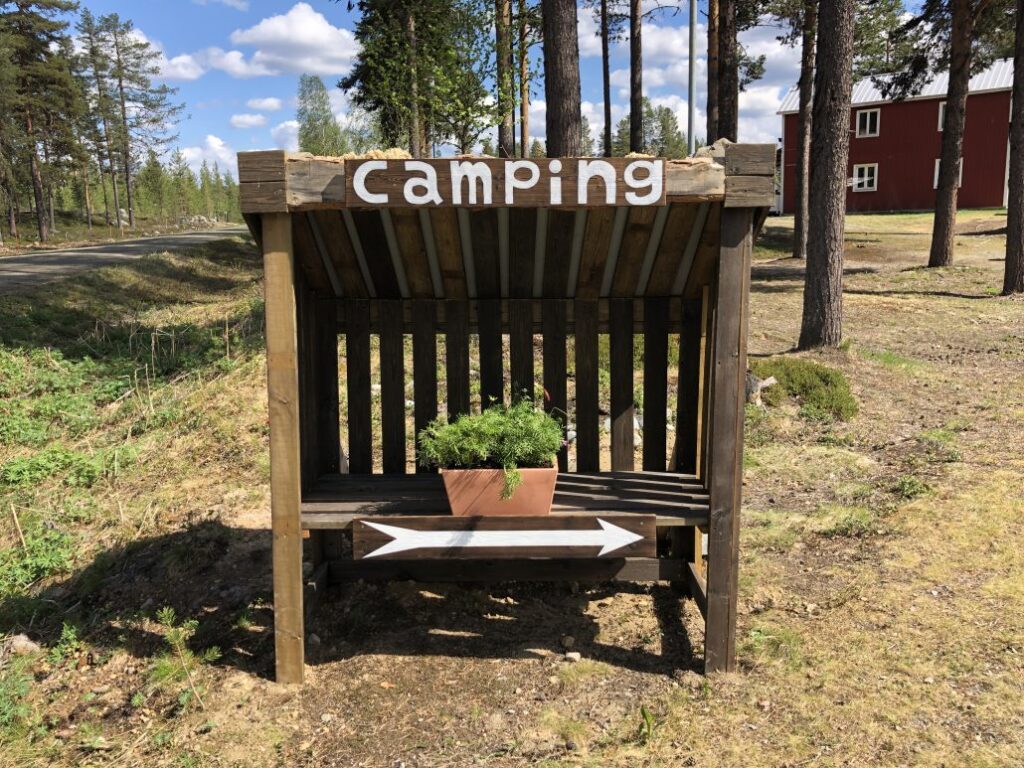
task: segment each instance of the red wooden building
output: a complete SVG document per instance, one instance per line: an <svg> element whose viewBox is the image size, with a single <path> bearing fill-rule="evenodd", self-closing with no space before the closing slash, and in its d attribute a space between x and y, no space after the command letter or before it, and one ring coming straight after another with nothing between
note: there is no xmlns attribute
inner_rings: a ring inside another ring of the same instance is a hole
<svg viewBox="0 0 1024 768"><path fill-rule="evenodd" d="M850 126L849 188L846 207L852 211L930 210L934 208L948 75L942 74L925 86L919 94L900 102L885 99L870 78L857 82L853 88ZM1005 207L1008 183L1008 148L1013 60L1000 60L971 79L967 103L959 207ZM798 94L795 88L785 96L779 112L782 116L782 149L781 212L792 213L796 202L797 124Z"/></svg>

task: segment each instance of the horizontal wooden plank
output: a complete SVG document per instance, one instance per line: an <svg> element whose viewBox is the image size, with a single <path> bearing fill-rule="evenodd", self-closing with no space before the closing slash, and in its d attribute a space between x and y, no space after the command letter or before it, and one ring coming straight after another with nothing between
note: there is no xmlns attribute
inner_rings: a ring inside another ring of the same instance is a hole
<svg viewBox="0 0 1024 768"><path fill-rule="evenodd" d="M263 213L284 212L288 211L286 181L253 181L240 184L239 190L241 206L242 213Z"/></svg>
<svg viewBox="0 0 1024 768"><path fill-rule="evenodd" d="M724 148L724 168L726 176L774 176L776 167L776 145L768 143L761 144L726 144Z"/></svg>
<svg viewBox="0 0 1024 768"><path fill-rule="evenodd" d="M600 517L484 517L412 516L398 520L388 517L359 518L353 522L353 559L454 559L591 558L656 557L655 520L653 515L609 516Z"/></svg>
<svg viewBox="0 0 1024 768"><path fill-rule="evenodd" d="M615 559L437 560L329 560L329 577L332 582L350 583L355 580L412 580L426 582L447 582L474 581L481 582L526 581L678 581L685 578L687 565L684 561L661 558L619 558Z"/></svg>
<svg viewBox="0 0 1024 768"><path fill-rule="evenodd" d="M706 201L722 200L725 190L725 168L710 158L684 158L686 159L668 161L666 169L666 195L670 202Z"/></svg>
<svg viewBox="0 0 1024 768"><path fill-rule="evenodd" d="M287 153L281 150L243 152L238 154L238 170L239 184L245 184L253 182L286 182L286 162Z"/></svg>
<svg viewBox="0 0 1024 768"><path fill-rule="evenodd" d="M286 163L287 185L287 203L291 209L302 207L306 209L331 208L344 204L345 198L345 162L339 159L318 157L307 154L288 154Z"/></svg>
<svg viewBox="0 0 1024 768"><path fill-rule="evenodd" d="M725 197L724 204L726 208L771 206L774 202L775 197L774 178L769 176L727 176L725 180Z"/></svg>
<svg viewBox="0 0 1024 768"><path fill-rule="evenodd" d="M695 601L703 617L707 617L707 589L705 580L697 570L694 564L689 562L685 564L686 566L686 573L691 595Z"/></svg>

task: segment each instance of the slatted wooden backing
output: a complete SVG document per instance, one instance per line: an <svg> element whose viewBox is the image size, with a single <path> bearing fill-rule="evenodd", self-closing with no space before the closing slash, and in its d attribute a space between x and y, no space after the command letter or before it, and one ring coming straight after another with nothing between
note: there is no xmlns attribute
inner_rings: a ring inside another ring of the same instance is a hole
<svg viewBox="0 0 1024 768"><path fill-rule="evenodd" d="M413 336L414 423L416 435L438 416L438 405L436 314L437 307L433 301L414 301L413 308L414 327ZM424 467L417 461L417 472L434 471Z"/></svg>
<svg viewBox="0 0 1024 768"><path fill-rule="evenodd" d="M445 306L446 336L445 343L446 361L447 410L449 419L453 420L456 416L469 413L470 409L469 338L469 307L465 301L448 301Z"/></svg>
<svg viewBox="0 0 1024 768"><path fill-rule="evenodd" d="M633 302L629 299L614 299L610 305L609 325L612 437L611 450L613 470L632 470L634 466L634 415L633 372Z"/></svg>
<svg viewBox="0 0 1024 768"><path fill-rule="evenodd" d="M567 404L566 315L568 302L561 300L549 300L544 302L542 309L543 355L543 383L545 394L545 408L550 412L554 412L559 420L565 420L568 408ZM568 469L568 451L564 447L559 453L557 458L559 470L563 472Z"/></svg>
<svg viewBox="0 0 1024 768"><path fill-rule="evenodd" d="M360 474L373 472L372 452L371 393L371 351L369 325L369 302L364 300L351 300L345 303L346 323L346 356L348 423L348 452L350 472Z"/></svg>
<svg viewBox="0 0 1024 768"><path fill-rule="evenodd" d="M482 407L487 407L503 401L503 355L501 325L501 309L500 302L496 300L486 300L478 302L480 364L480 390Z"/></svg>
<svg viewBox="0 0 1024 768"><path fill-rule="evenodd" d="M406 472L406 430L404 384L405 379L404 358L404 344L400 301L381 301L380 370L383 471L390 474L401 474Z"/></svg>
<svg viewBox="0 0 1024 768"><path fill-rule="evenodd" d="M666 428L668 353L668 304L665 298L647 298L645 302L643 397L644 411L643 438L643 470L664 471L666 467Z"/></svg>
<svg viewBox="0 0 1024 768"><path fill-rule="evenodd" d="M531 399L534 394L534 378L532 302L525 300L510 300L509 305L510 367L511 393L514 400L523 395Z"/></svg>
<svg viewBox="0 0 1024 768"><path fill-rule="evenodd" d="M599 352L598 339L597 304L593 301L576 301L575 306L575 401L577 469L581 471L597 471L600 467L600 447L598 431L599 416L598 389L598 358Z"/></svg>

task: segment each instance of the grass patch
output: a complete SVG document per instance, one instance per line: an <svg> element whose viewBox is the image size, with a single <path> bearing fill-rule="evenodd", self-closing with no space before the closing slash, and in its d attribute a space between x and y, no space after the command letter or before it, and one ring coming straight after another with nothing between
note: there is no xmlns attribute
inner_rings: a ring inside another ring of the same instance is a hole
<svg viewBox="0 0 1024 768"><path fill-rule="evenodd" d="M588 681L607 676L611 673L611 667L605 663L588 659L583 659L577 662L563 664L558 667L556 674L561 684L566 687L572 687Z"/></svg>
<svg viewBox="0 0 1024 768"><path fill-rule="evenodd" d="M0 599L22 594L36 582L49 576L69 570L74 552L74 540L68 533L54 529L36 520L22 521L24 542L0 551Z"/></svg>
<svg viewBox="0 0 1024 768"><path fill-rule="evenodd" d="M876 362L888 368L909 372L913 372L923 367L924 362L887 350L875 350L868 348L860 348L856 351L862 358Z"/></svg>
<svg viewBox="0 0 1024 768"><path fill-rule="evenodd" d="M897 479L891 490L895 495L904 500L911 500L924 495L930 492L931 488L927 483L913 475L905 475Z"/></svg>
<svg viewBox="0 0 1024 768"><path fill-rule="evenodd" d="M858 537L868 534L873 530L876 520L876 515L867 508L856 506L850 507L830 505L822 508L821 515L816 527L818 533L827 537Z"/></svg>
<svg viewBox="0 0 1024 768"><path fill-rule="evenodd" d="M776 386L765 389L762 394L764 402L771 406L779 406L786 396L793 398L800 407L800 415L806 419L819 422L846 421L854 417L858 411L858 405L845 375L840 371L803 358L791 357L778 357L754 361L751 367L756 376L763 379L773 376L779 381Z"/></svg>
<svg viewBox="0 0 1024 768"><path fill-rule="evenodd" d="M752 664L759 665L770 663L778 663L793 668L801 666L804 661L802 650L802 640L796 632L787 628L769 625L760 625L751 628L740 644L739 655Z"/></svg>

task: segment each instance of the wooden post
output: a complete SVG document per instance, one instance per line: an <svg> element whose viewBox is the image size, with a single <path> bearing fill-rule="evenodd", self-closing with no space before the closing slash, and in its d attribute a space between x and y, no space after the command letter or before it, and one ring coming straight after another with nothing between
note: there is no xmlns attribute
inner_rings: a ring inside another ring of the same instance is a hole
<svg viewBox="0 0 1024 768"><path fill-rule="evenodd" d="M750 271L752 211L748 208L723 209L719 269L716 294L717 321L714 326L713 395L711 414L713 441L710 448L712 462L709 480L710 508L705 655L706 672L732 670L735 665L735 647L739 536L745 391L747 317L748 311L745 297Z"/></svg>
<svg viewBox="0 0 1024 768"><path fill-rule="evenodd" d="M295 268L290 213L269 213L262 216L262 236L264 259L266 329L271 465L271 500L273 543L273 568L276 678L279 683L302 683L304 667L304 642L302 566L302 541L300 513L299 389L298 385Z"/></svg>

